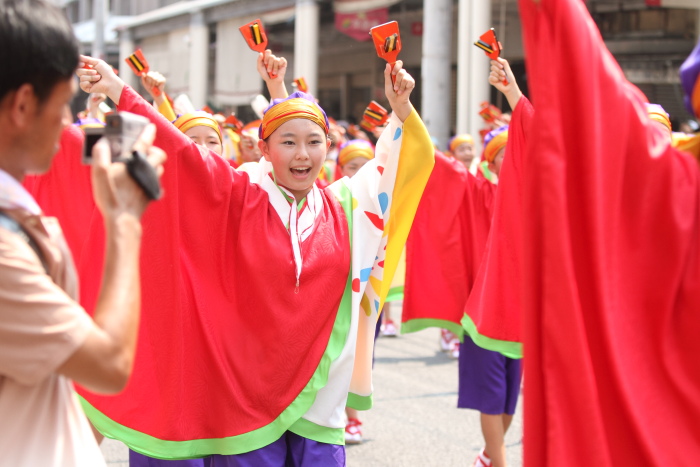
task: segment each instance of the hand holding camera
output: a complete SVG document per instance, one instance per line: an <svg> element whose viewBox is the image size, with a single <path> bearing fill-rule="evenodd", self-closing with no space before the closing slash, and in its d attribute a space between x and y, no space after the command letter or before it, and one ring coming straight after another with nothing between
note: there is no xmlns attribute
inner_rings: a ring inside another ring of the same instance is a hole
<svg viewBox="0 0 700 467"><path fill-rule="evenodd" d="M163 172L162 165L166 159L166 154L160 149L152 146L155 137L156 129L153 124L147 123L142 129L133 146L129 146L132 154L126 163L113 163L113 153L107 138L100 139L94 146L92 150L92 167L93 193L97 204L105 219L115 219L124 214L130 214L139 219L150 200L160 198L160 189L159 178Z"/></svg>
<svg viewBox="0 0 700 467"><path fill-rule="evenodd" d="M121 112L117 114L111 114L106 117L106 128L94 128L86 130L86 138L83 156L84 163L90 163L90 157L93 153L93 148L99 139L104 135L111 154L111 162L124 162L129 173L150 199L158 199L160 195L160 187L157 175L153 168L147 163L145 158L134 145L142 131L149 123L148 119L137 115ZM112 67L102 60L97 59L87 56L81 55L79 66L76 72L80 81L80 87L86 92L98 92L105 93L114 102L118 105L124 85L123 81L117 76ZM152 144L152 139L148 145Z"/></svg>
<svg viewBox="0 0 700 467"><path fill-rule="evenodd" d="M94 146L103 137L109 148L111 162L121 162L125 163L128 173L143 190L149 199L155 200L160 198L161 192L157 174L153 166L149 164L142 152L138 151L136 148L141 136L150 123L147 118L127 112L121 112L113 114L107 114L106 119L106 125L102 127L85 129L86 137L83 154L83 163L89 164L93 161Z"/></svg>

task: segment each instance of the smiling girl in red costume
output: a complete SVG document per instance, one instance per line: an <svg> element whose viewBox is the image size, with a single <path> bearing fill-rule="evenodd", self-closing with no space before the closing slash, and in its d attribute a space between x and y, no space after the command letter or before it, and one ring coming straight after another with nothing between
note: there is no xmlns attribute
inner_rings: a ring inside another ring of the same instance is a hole
<svg viewBox="0 0 700 467"><path fill-rule="evenodd" d="M246 174L232 170L227 162L189 140L124 83L102 61L83 56L92 69L79 69L83 90L103 90L124 110L147 116L159 127L156 143L169 153L170 177L162 181L167 194L157 210L152 210L144 230L143 319L134 377L125 392L117 398L104 398L84 393L84 408L97 428L107 436L117 438L144 455L164 459L189 459L208 456L212 465L345 465L343 407L366 409L371 406L371 360L375 324L434 161L431 140L408 98L415 83L399 63L385 69L385 91L394 113L377 146L376 157L352 179L344 178L322 190L314 185L329 146L327 117L311 96L298 93L272 103L261 122L259 146L264 158ZM92 260L83 264L82 276L92 277L103 247L96 241L86 247ZM83 298L88 309L94 301L94 285L87 281Z"/></svg>

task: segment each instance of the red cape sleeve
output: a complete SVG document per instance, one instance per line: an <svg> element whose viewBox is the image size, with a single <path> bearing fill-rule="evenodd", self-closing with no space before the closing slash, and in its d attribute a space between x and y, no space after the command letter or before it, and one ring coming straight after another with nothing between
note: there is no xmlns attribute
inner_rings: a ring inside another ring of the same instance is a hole
<svg viewBox="0 0 700 467"><path fill-rule="evenodd" d="M700 373L697 361L700 344L700 199L698 162L670 148L662 133L649 122L640 93L626 79L605 46L583 2L576 0L543 0L540 5L521 0L530 91L538 114L528 145L528 164L524 179L524 267L523 271L525 395L525 465L681 465L700 455L700 397Z"/></svg>
<svg viewBox="0 0 700 467"><path fill-rule="evenodd" d="M456 160L436 153L434 168L420 202L406 245L406 272L402 318L402 332L413 332L429 327L442 327L462 335L461 321L467 297L472 286L488 234L496 186L483 178L474 177Z"/></svg>
<svg viewBox="0 0 700 467"><path fill-rule="evenodd" d="M448 328L460 334L459 321L468 290L464 285L471 282L467 268L463 226L461 218L467 188L467 172L463 165L454 159L436 153L434 167L423 194L406 243L406 271L402 317L402 332L413 332L432 326Z"/></svg>
<svg viewBox="0 0 700 467"><path fill-rule="evenodd" d="M534 117L534 109L529 100L523 95L513 112L503 166L499 178L499 183L494 205L491 226L483 257L478 267L474 285L465 309L465 315L462 321L465 330L477 344L490 350L499 351L512 358L521 358L522 352L520 291L522 259L521 227L524 215L522 207L522 176L526 143L526 137Z"/></svg>
<svg viewBox="0 0 700 467"><path fill-rule="evenodd" d="M158 292L146 295L156 302L161 299L166 303L174 300L170 292L180 280L177 265L184 258L214 259L213 249L218 245L223 249L227 241L235 241L235 231L228 240L224 236L227 231L226 221L231 202L243 203L243 195L232 197L232 191L239 188L244 191L248 183L233 183L234 179L248 178L235 173L226 160L197 145L160 114L146 101L130 87L125 86L119 102L119 109L147 117L157 126L155 146L162 148L168 155L161 181L164 193L163 199L150 204L142 219L143 231L141 262L143 268L162 270L164 274L159 278L151 278L160 285L154 286ZM96 210L97 216L92 222L88 251L80 265L81 279L81 300L86 309L93 310L100 287L102 266L104 258L104 231L101 217Z"/></svg>

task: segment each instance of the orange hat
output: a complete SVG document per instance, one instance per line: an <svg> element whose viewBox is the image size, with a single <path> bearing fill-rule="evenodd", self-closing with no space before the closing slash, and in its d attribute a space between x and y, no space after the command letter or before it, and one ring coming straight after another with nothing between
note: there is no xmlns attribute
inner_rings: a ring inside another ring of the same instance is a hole
<svg viewBox="0 0 700 467"><path fill-rule="evenodd" d="M689 134L674 132L672 135L672 146L677 149L683 151L687 152L693 155L700 160L700 134Z"/></svg>
<svg viewBox="0 0 700 467"><path fill-rule="evenodd" d="M506 125L488 133L485 138L482 158L489 162L493 162L497 154L502 148L506 146L508 137L508 125Z"/></svg>
<svg viewBox="0 0 700 467"><path fill-rule="evenodd" d="M262 122L262 120L261 119L257 119L246 124L242 127L242 131L246 131L246 132L252 129L254 129L257 133L259 129Z"/></svg>
<svg viewBox="0 0 700 467"><path fill-rule="evenodd" d="M344 166L346 163L355 158L360 157L370 160L374 158L374 149L369 141L356 139L347 142L342 145L339 152L337 161L339 166Z"/></svg>
<svg viewBox="0 0 700 467"><path fill-rule="evenodd" d="M190 129L197 126L205 126L215 130L222 144L223 140L220 129L218 124L210 114L202 111L196 111L181 116L175 120L174 124L181 132L185 133Z"/></svg>
<svg viewBox="0 0 700 467"><path fill-rule="evenodd" d="M648 114L651 119L660 123L667 127L669 131L672 131L672 128L668 113L663 109L663 107L657 104L646 103L646 106Z"/></svg>
<svg viewBox="0 0 700 467"><path fill-rule="evenodd" d="M295 92L285 99L275 99L272 104L265 111L259 133L260 139L266 139L278 128L284 123L290 120L300 118L310 120L317 124L324 130L324 134L328 134L329 128L328 120L324 111L316 104L311 95L300 92Z"/></svg>
<svg viewBox="0 0 700 467"><path fill-rule="evenodd" d="M461 145L466 143L470 144L474 144L474 141L471 135L467 134L460 134L462 135L457 135L452 138L449 143L449 151L454 152L457 147Z"/></svg>

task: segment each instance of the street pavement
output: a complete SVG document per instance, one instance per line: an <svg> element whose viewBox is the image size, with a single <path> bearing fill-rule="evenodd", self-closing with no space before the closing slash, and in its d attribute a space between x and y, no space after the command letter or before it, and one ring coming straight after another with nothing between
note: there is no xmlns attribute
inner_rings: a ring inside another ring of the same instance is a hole
<svg viewBox="0 0 700 467"><path fill-rule="evenodd" d="M376 359L374 373L374 408L361 414L364 442L355 446L347 446L347 463L349 467L432 467L470 467L483 444L477 411L456 409L458 380L457 361L439 351L439 329L428 329L417 333L402 335L396 338L380 337L377 341L375 353ZM522 400L521 396L513 423L506 437L508 467L522 467ZM102 448L110 467L128 467L128 453L123 444L112 440L104 440ZM400 316L400 304L392 304L392 318Z"/></svg>

